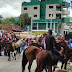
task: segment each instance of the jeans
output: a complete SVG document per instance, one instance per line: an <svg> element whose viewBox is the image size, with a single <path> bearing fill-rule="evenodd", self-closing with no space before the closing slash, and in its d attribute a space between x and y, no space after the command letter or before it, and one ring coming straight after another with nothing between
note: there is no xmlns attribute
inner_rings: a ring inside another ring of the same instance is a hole
<svg viewBox="0 0 72 72"><path fill-rule="evenodd" d="M60 54L58 50L54 49L53 51L52 49L52 53L56 54L56 55L60 56Z"/></svg>
<svg viewBox="0 0 72 72"><path fill-rule="evenodd" d="M23 52L21 51L25 50L25 45L21 46L21 48L20 52Z"/></svg>

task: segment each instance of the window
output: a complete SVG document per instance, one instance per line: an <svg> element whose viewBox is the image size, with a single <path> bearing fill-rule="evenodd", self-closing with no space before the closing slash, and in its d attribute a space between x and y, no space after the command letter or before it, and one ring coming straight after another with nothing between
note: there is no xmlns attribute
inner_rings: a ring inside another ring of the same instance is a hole
<svg viewBox="0 0 72 72"><path fill-rule="evenodd" d="M50 23L48 23L48 28L50 28Z"/></svg>
<svg viewBox="0 0 72 72"><path fill-rule="evenodd" d="M65 30L64 33L65 35Z"/></svg>
<svg viewBox="0 0 72 72"><path fill-rule="evenodd" d="M34 17L37 17L37 15L34 15Z"/></svg>
<svg viewBox="0 0 72 72"><path fill-rule="evenodd" d="M44 1L46 0L42 0L40 1Z"/></svg>
<svg viewBox="0 0 72 72"><path fill-rule="evenodd" d="M49 14L49 17L51 17L51 14Z"/></svg>
<svg viewBox="0 0 72 72"><path fill-rule="evenodd" d="M51 14L49 14L49 17L51 17L51 15L52 15L53 18L53 14Z"/></svg>
<svg viewBox="0 0 72 72"><path fill-rule="evenodd" d="M61 14L56 14L56 19L61 19Z"/></svg>
<svg viewBox="0 0 72 72"><path fill-rule="evenodd" d="M56 6L56 10L59 11L61 11L61 6Z"/></svg>
<svg viewBox="0 0 72 72"><path fill-rule="evenodd" d="M54 7L53 6L49 6L50 9Z"/></svg>
<svg viewBox="0 0 72 72"><path fill-rule="evenodd" d="M43 9L43 6L42 7Z"/></svg>
<svg viewBox="0 0 72 72"><path fill-rule="evenodd" d="M37 7L34 7L34 9L37 9Z"/></svg>
<svg viewBox="0 0 72 72"><path fill-rule="evenodd" d="M27 10L27 7L25 7L24 10Z"/></svg>

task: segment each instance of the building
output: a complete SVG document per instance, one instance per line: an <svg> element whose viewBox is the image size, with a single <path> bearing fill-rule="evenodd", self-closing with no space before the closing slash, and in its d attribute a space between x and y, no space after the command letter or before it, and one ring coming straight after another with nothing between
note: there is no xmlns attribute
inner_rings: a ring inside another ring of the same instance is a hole
<svg viewBox="0 0 72 72"><path fill-rule="evenodd" d="M63 0L40 0L42 1L36 0L31 0L31 2L23 2L22 4L22 8L21 13L28 13L29 16L32 17L33 21L33 28L32 29L33 33L46 32L49 30L47 29L52 29L53 31L57 33L60 32L59 28L59 24L64 25L62 24L66 24L70 22L70 18L68 18L68 16L70 13L70 11L68 11L69 6L70 8L70 3L66 2ZM61 31L62 34L65 32Z"/></svg>

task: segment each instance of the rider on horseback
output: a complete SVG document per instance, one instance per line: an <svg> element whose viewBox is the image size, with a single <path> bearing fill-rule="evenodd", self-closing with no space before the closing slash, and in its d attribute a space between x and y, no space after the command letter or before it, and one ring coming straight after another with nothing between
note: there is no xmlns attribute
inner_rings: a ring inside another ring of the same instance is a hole
<svg viewBox="0 0 72 72"><path fill-rule="evenodd" d="M48 34L45 39L46 46L46 50L50 51L54 54L60 57L60 55L59 51L54 48L53 49L53 45L57 44L56 43L55 39L52 35L52 30L50 30L49 29Z"/></svg>

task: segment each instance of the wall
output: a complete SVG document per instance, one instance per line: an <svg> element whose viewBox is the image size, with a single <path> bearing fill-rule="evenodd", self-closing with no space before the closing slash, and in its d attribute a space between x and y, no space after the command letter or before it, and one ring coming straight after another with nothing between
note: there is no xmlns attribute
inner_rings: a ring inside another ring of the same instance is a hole
<svg viewBox="0 0 72 72"><path fill-rule="evenodd" d="M62 11L58 11L56 10L56 6L60 6L60 4L46 4L46 19L52 19L50 18L55 19L56 19L56 14L59 14L57 13L62 14ZM53 14L53 17L49 17L49 14ZM53 8L51 9L49 9L49 6L53 6Z"/></svg>
<svg viewBox="0 0 72 72"><path fill-rule="evenodd" d="M29 6L22 6L22 12L20 13L28 13L30 17L34 18L33 19L33 20L37 20L40 19L40 5L33 5ZM27 7L27 10L24 10L24 7ZM38 8L34 10L34 7L36 7ZM34 15L37 15L37 17L34 17Z"/></svg>

